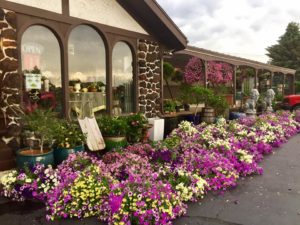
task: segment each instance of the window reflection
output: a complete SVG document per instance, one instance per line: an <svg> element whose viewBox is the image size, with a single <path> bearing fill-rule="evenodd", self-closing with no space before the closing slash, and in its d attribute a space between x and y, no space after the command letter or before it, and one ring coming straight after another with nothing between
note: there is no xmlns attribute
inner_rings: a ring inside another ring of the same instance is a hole
<svg viewBox="0 0 300 225"><path fill-rule="evenodd" d="M119 42L113 47L112 64L112 74L113 102L113 114L117 115L127 113L133 112L133 101L134 103L133 94L133 69L132 65L133 61L132 54L131 50L127 44L123 42Z"/></svg>
<svg viewBox="0 0 300 225"><path fill-rule="evenodd" d="M91 116L95 114L100 113L106 110L106 97L105 93L106 81L106 71L105 48L104 43L100 35L92 27L85 25L79 25L71 33L69 38L68 47L69 69L69 79L70 101L72 113L81 116Z"/></svg>
<svg viewBox="0 0 300 225"><path fill-rule="evenodd" d="M53 33L46 27L36 25L28 28L24 33L22 37L21 44L22 70L24 74L24 97L25 109L28 111L33 111L36 107L45 108L51 108L59 112L62 112L62 93L60 47L58 41Z"/></svg>

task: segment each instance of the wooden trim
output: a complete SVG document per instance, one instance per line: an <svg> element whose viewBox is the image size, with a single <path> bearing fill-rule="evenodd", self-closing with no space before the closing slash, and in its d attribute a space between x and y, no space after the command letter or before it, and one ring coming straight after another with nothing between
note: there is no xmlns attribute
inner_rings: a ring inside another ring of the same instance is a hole
<svg viewBox="0 0 300 225"><path fill-rule="evenodd" d="M233 75L233 104L236 105L236 91L237 93L236 88L237 84L236 86L237 80L236 81L237 73L237 66L233 65L234 70Z"/></svg>
<svg viewBox="0 0 300 225"><path fill-rule="evenodd" d="M255 86L254 84L255 89L258 89L259 84L258 86L257 82L258 84L258 69L255 69Z"/></svg>
<svg viewBox="0 0 300 225"><path fill-rule="evenodd" d="M69 4L69 0L62 0L62 14L65 16L69 16L70 15L69 12L69 6L70 8Z"/></svg>
<svg viewBox="0 0 300 225"><path fill-rule="evenodd" d="M204 75L204 87L207 88L208 86L207 82L208 72L208 63L205 59L204 62L204 70L205 68Z"/></svg>

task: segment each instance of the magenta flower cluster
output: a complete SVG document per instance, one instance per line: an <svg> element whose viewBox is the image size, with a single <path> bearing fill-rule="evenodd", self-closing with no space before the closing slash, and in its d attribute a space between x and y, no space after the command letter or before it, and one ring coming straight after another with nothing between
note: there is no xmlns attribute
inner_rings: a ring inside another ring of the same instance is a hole
<svg viewBox="0 0 300 225"><path fill-rule="evenodd" d="M212 86L225 85L231 82L233 77L233 66L223 62L208 61L207 64L207 82L209 82ZM200 59L196 57L192 57L189 61L185 67L184 76L185 82L188 84L204 84L205 68L204 62Z"/></svg>
<svg viewBox="0 0 300 225"><path fill-rule="evenodd" d="M256 118L245 117L228 123L224 120L212 125L203 124L196 126L184 121L163 141L152 145L148 144L136 144L123 149L107 153L100 159L86 153L73 154L55 169L39 165L19 171L14 171L2 178L3 195L15 200L35 199L45 202L47 213L47 219L52 220L59 218L84 218L94 216L111 224L144 224L149 225L172 224L172 220L185 214L187 209L186 201L200 201L208 191L222 192L236 186L239 177L254 174L262 174L262 169L258 164L264 157L300 131L299 115L294 115L288 112L267 113Z"/></svg>

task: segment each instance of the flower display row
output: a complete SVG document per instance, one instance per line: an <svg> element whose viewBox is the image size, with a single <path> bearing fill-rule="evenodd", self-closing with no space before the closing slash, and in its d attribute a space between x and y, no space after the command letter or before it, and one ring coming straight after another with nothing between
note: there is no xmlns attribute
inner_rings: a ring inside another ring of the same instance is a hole
<svg viewBox="0 0 300 225"><path fill-rule="evenodd" d="M224 120L219 120L217 124L202 124L195 126L188 122L184 121L163 141L149 144L139 144L133 145L107 153L100 159L87 153L82 152L70 155L62 164L55 168L38 165L18 171L13 171L1 178L2 195L17 201L23 201L27 199L36 199L45 203L48 221L60 218L84 218L94 216L111 224L144 224L151 225L172 224L172 220L186 214L188 201L200 201L208 191L216 191L221 192L236 186L239 177L255 174L262 174L263 170L258 164L264 157L300 131L299 117L288 112L266 113L256 118L245 117L228 123Z"/></svg>

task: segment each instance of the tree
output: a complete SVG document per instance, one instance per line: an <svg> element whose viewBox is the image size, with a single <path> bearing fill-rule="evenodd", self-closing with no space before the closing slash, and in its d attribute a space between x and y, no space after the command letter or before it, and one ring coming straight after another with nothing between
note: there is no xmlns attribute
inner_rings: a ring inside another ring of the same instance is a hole
<svg viewBox="0 0 300 225"><path fill-rule="evenodd" d="M273 65L285 67L297 70L296 74L299 80L300 76L300 28L299 24L294 22L290 22L287 27L285 33L281 36L280 36L277 44L271 46L266 49L268 53L267 54L270 58L270 63Z"/></svg>
<svg viewBox="0 0 300 225"><path fill-rule="evenodd" d="M164 79L169 92L171 99L174 100L174 99L169 83L169 81L172 81L178 83L182 82L183 76L181 70L178 69L173 67L173 65L167 62L164 62L163 67L163 77Z"/></svg>

